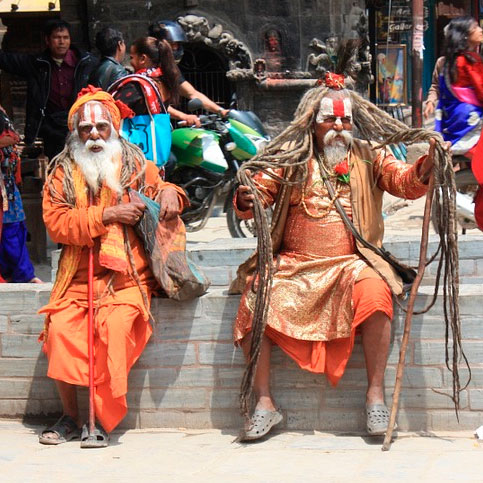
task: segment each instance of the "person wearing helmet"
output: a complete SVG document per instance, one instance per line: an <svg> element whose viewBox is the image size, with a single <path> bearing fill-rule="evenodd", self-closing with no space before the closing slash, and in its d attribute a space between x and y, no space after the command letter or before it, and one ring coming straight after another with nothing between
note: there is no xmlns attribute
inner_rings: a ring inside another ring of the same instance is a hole
<svg viewBox="0 0 483 483"><path fill-rule="evenodd" d="M167 40L171 47L176 63L179 63L184 53L183 43L187 41L185 32L177 22L166 20L159 20L149 26L148 30L148 34L161 40ZM226 116L229 111L222 108L204 94L199 91L189 82L188 82L180 72L180 95L188 99L198 98L203 103L203 108L211 112ZM191 118L189 120L179 117L183 120L190 124L200 125L199 117L192 115L183 115ZM172 112L171 108L167 110L173 118L177 119L182 113L179 111L175 110Z"/></svg>
<svg viewBox="0 0 483 483"><path fill-rule="evenodd" d="M179 63L184 53L183 43L187 41L186 35L183 29L177 22L165 20L160 20L149 26L148 31L149 35L157 38L160 40L167 40L171 46L176 63Z"/></svg>

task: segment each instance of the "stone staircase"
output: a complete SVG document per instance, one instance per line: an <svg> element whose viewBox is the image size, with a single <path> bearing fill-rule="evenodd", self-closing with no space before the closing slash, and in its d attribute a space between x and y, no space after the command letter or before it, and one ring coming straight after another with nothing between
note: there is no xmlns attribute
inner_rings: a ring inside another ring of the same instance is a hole
<svg viewBox="0 0 483 483"><path fill-rule="evenodd" d="M227 284L233 279L237 266L252 252L255 240L225 239L190 246L191 258L203 268L214 283L206 295L193 301L182 303L166 299L155 299L151 308L156 320L153 337L130 375L128 400L130 411L121 426L130 427L235 428L241 426L237 398L244 366L241 351L233 346L231 330L240 297L227 295ZM460 238L460 308L463 324L464 348L472 368L472 381L461 395L461 407L458 424L449 394L452 386L451 375L445 366L445 329L443 324L441 298L429 313L414 317L398 418L399 427L403 430L472 430L483 424L483 284L483 236L469 235ZM0 417L17 417L47 415L61 411L53 382L46 377L46 361L36 340L44 320L35 313L48 299L51 285L16 285L2 284L0 291ZM287 429L341 431L363 431L365 420L363 409L366 386L365 370L361 343L357 341L348 369L337 388L330 387L323 375L316 375L301 370L276 347L273 353L273 392L285 415L283 427ZM386 373L387 403L391 400L405 316L397 309L393 325L393 342ZM413 238L401 236L387 241L386 248L400 259L416 265L420 242ZM431 297L435 270L430 266L417 299L417 308L423 307ZM436 248L436 240L431 240L429 248L431 254ZM86 390L80 401L86 407ZM462 380L466 378L466 371L462 369Z"/></svg>

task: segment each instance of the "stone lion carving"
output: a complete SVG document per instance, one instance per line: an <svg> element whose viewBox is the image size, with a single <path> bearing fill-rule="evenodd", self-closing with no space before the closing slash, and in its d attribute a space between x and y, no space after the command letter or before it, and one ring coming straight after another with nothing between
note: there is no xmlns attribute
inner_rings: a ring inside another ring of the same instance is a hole
<svg viewBox="0 0 483 483"><path fill-rule="evenodd" d="M208 20L204 17L201 17L193 15L187 15L183 17L178 17L177 21L181 26L185 32L188 42L203 42L207 38L210 31L209 24Z"/></svg>
<svg viewBox="0 0 483 483"><path fill-rule="evenodd" d="M200 42L222 52L229 60L230 69L252 69L252 60L250 52L246 45L234 37L230 32L224 31L222 25L216 24L211 27L207 18L194 15L179 16L177 20L185 32L189 42Z"/></svg>
<svg viewBox="0 0 483 483"><path fill-rule="evenodd" d="M308 47L314 51L308 54L306 65L306 70L309 72L313 72L319 75L321 75L328 71L334 70L336 57L335 54L337 47L337 39L333 37L329 37L325 43L314 37L310 42Z"/></svg>

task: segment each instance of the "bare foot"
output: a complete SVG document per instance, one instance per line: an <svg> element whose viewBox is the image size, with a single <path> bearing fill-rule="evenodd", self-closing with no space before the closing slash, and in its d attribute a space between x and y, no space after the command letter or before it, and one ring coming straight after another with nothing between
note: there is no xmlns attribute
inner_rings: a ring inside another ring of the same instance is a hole
<svg viewBox="0 0 483 483"><path fill-rule="evenodd" d="M277 409L271 397L267 396L264 396L260 397L256 405L256 409L266 410L270 411L274 411Z"/></svg>
<svg viewBox="0 0 483 483"><path fill-rule="evenodd" d="M31 283L42 284L45 283L40 279L38 277L34 277L27 283Z"/></svg>

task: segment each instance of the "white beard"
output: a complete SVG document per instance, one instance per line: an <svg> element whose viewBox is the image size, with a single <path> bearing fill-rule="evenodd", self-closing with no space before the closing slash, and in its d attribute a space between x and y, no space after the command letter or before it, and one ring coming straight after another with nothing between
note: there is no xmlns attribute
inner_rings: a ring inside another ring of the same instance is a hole
<svg viewBox="0 0 483 483"><path fill-rule="evenodd" d="M96 141L89 140L84 144L79 138L77 132L73 132L69 144L71 154L74 161L80 168L85 178L88 185L96 195L101 185L105 180L106 185L115 192L120 194L122 190L119 180L119 165L122 148L119 138L113 135L106 141L100 139ZM100 152L93 152L90 148L97 145L103 148Z"/></svg>
<svg viewBox="0 0 483 483"><path fill-rule="evenodd" d="M329 170L333 169L336 165L344 160L351 145L353 137L350 131L345 130L338 132L331 130L326 133L324 137L324 155L327 166L326 166ZM343 139L337 138L340 135Z"/></svg>

